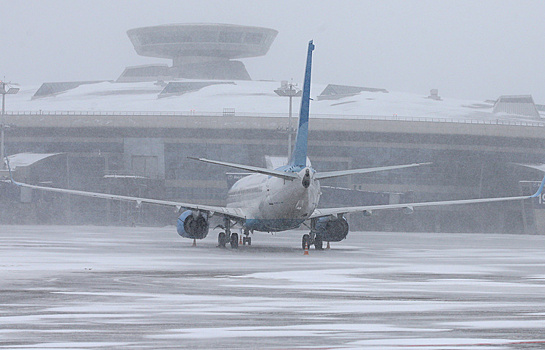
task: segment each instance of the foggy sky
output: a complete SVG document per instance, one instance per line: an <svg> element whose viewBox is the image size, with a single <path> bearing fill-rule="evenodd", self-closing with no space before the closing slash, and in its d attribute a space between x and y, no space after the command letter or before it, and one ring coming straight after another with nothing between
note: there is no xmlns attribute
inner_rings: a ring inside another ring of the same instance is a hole
<svg viewBox="0 0 545 350"><path fill-rule="evenodd" d="M253 79L292 80L302 83L307 41L314 39L316 46L313 75L313 82L366 86L428 95L430 88L438 88L440 96L476 99L494 99L503 94L532 94L537 103L545 103L545 20L545 1L388 1L338 0L334 1L236 0L223 1L201 0L166 1L162 0L30 0L22 1L0 0L0 78L26 85L52 81L116 79L127 66L155 63L171 64L170 60L147 58L136 54L126 34L127 30L137 27L178 23L222 23L261 26L276 29L279 33L267 56L242 60Z"/></svg>

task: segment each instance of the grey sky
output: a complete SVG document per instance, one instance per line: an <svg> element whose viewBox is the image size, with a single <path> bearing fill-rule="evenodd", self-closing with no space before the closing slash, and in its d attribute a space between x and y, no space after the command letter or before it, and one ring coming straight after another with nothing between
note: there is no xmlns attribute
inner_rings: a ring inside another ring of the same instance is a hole
<svg viewBox="0 0 545 350"><path fill-rule="evenodd" d="M2 28L0 58L0 77L26 84L53 81L116 79L126 66L150 63L171 63L167 60L140 57L136 54L126 34L127 29L144 26L177 23L223 23L262 26L278 30L279 34L267 56L243 60L253 79L302 80L306 43L312 38L316 44L313 76L314 82L357 85L384 88L427 95L430 88L438 88L441 96L480 99L494 99L503 94L532 94L537 103L545 103L545 38L545 1L388 1L338 0L334 1L236 0L222 1L200 0L167 1L101 0L56 0L22 1L0 0L0 21Z"/></svg>

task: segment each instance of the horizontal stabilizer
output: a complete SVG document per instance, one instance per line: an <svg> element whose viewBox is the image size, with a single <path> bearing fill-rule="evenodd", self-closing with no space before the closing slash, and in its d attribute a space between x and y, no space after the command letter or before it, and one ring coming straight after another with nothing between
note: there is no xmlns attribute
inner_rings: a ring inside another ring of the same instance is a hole
<svg viewBox="0 0 545 350"><path fill-rule="evenodd" d="M319 180L355 174L359 174L376 172L383 171L399 169L415 167L419 166L433 164L429 162L427 163L416 163L404 165L389 166L359 169L344 170L340 171L325 172L317 173L315 178Z"/></svg>
<svg viewBox="0 0 545 350"><path fill-rule="evenodd" d="M294 180L299 178L297 174L291 173L275 170L257 167L232 163L217 161L203 158L187 157L190 159L212 164L224 166L239 169L271 176L280 178L288 180Z"/></svg>

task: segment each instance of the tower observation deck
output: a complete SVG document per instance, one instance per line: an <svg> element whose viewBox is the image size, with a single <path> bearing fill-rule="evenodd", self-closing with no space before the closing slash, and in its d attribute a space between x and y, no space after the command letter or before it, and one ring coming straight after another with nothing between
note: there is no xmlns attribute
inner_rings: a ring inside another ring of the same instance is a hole
<svg viewBox="0 0 545 350"><path fill-rule="evenodd" d="M127 68L117 81L141 81L167 78L247 80L251 79L243 63L235 59L261 56L267 53L278 32L272 29L258 27L222 24L173 24L131 29L127 33L137 53L143 56L172 59L172 66L160 65L133 67Z"/></svg>

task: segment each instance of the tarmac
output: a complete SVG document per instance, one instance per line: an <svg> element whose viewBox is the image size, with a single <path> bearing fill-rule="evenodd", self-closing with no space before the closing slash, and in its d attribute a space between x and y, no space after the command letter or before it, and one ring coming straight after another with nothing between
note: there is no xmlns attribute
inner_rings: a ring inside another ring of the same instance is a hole
<svg viewBox="0 0 545 350"><path fill-rule="evenodd" d="M331 244L331 250L318 251L311 249L307 257L300 248L303 231L292 231L274 235L258 233L252 236L252 247L242 246L237 250L217 248L217 232L213 231L194 248L191 241L177 236L175 228L44 226L0 226L0 349L383 349L545 349L545 235L350 232L346 241Z"/></svg>

